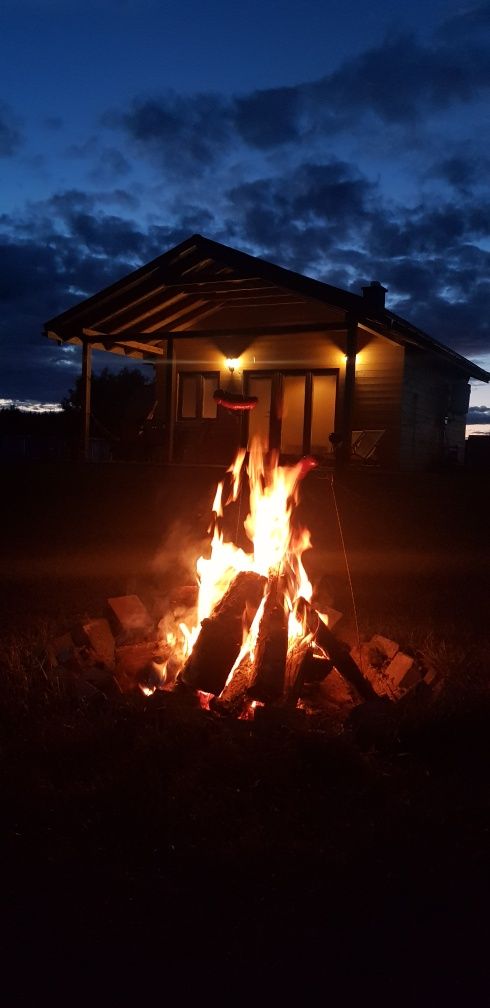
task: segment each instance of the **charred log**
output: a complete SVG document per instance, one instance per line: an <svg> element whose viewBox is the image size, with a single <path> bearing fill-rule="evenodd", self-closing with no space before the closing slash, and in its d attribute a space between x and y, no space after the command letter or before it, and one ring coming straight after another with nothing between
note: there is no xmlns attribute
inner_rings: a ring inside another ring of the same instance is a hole
<svg viewBox="0 0 490 1008"><path fill-rule="evenodd" d="M304 657L300 671L301 677L301 685L311 685L322 682L332 670L335 667L333 661L329 658L325 658L315 655L310 647Z"/></svg>
<svg viewBox="0 0 490 1008"><path fill-rule="evenodd" d="M275 701L283 697L288 642L287 621L281 593L279 589L280 579L278 575L269 578L269 585L259 629L248 695L253 699L266 703Z"/></svg>
<svg viewBox="0 0 490 1008"><path fill-rule="evenodd" d="M245 707L249 700L247 693L250 683L252 671L252 665L249 653L241 661L237 667L229 683L226 684L219 697L214 697L210 704L211 709L222 715L238 716Z"/></svg>
<svg viewBox="0 0 490 1008"><path fill-rule="evenodd" d="M285 697L288 702L295 703L300 696L303 679L302 669L306 658L310 650L309 646L300 641L289 650L287 654L285 674Z"/></svg>
<svg viewBox="0 0 490 1008"><path fill-rule="evenodd" d="M339 641L323 621L316 610L306 600L302 600L307 616L308 629L313 635L318 645L328 656L337 670L343 677L357 692L363 700L368 701L376 699L377 695L370 683L364 676L349 652L346 645Z"/></svg>
<svg viewBox="0 0 490 1008"><path fill-rule="evenodd" d="M266 579L260 575L252 572L240 572L213 610L210 617L202 622L200 632L191 654L186 661L180 674L181 679L188 687L217 695L224 687L230 670L236 661L242 642L242 615L247 603L257 607L261 599Z"/></svg>

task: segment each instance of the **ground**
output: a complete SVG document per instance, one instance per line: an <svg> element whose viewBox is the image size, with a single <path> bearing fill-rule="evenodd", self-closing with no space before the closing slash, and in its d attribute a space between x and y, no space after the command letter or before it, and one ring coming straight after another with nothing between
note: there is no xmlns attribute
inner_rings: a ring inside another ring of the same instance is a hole
<svg viewBox="0 0 490 1008"><path fill-rule="evenodd" d="M100 615L106 596L135 590L156 607L172 583L185 581L197 540L204 538L217 469L175 470L142 466L16 466L4 470L1 607L3 668L1 685L2 755L0 774L3 816L4 989L13 984L11 1003L33 1003L32 997L73 1000L86 989L92 1003L125 1003L136 979L138 1001L148 988L167 998L177 982L180 1000L264 1000L271 984L273 996L371 998L435 1004L445 995L467 1001L487 985L488 740L489 688L488 649L488 478L466 472L396 477L368 470L338 477L334 488L350 567L361 634L380 633L397 638L404 648L424 649L445 675L438 697L416 696L390 714L360 710L343 729L328 719L249 723L221 721L174 696L76 699L47 673L41 659L43 637L65 630L78 615ZM323 594L345 613L346 636L356 631L330 476L310 475L304 485L302 512L317 544L308 565Z"/></svg>

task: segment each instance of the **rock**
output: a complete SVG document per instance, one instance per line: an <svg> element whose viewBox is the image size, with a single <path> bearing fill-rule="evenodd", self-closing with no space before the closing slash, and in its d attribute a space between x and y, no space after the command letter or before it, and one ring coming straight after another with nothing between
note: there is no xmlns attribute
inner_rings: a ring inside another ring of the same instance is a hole
<svg viewBox="0 0 490 1008"><path fill-rule="evenodd" d="M330 630L333 630L336 625L343 617L343 613L329 606L324 606L319 614L321 616L327 616L327 625Z"/></svg>
<svg viewBox="0 0 490 1008"><path fill-rule="evenodd" d="M138 686L141 681L146 683L149 674L153 672L153 659L155 648L154 642L141 642L134 644L128 644L116 648L115 665L115 677L120 689L125 692Z"/></svg>
<svg viewBox="0 0 490 1008"><path fill-rule="evenodd" d="M381 635L377 634L372 637L369 646L376 649L386 656L387 659L392 660L399 651L399 644Z"/></svg>
<svg viewBox="0 0 490 1008"><path fill-rule="evenodd" d="M92 620L86 623L80 628L81 636L85 644L88 644L91 649L92 653L91 657L94 662L102 665L109 669L114 669L115 649L115 641L108 621L103 618Z"/></svg>
<svg viewBox="0 0 490 1008"><path fill-rule="evenodd" d="M399 651L390 663L386 671L386 675L393 690L406 690L415 685L421 678L419 670L413 658Z"/></svg>
<svg viewBox="0 0 490 1008"><path fill-rule="evenodd" d="M153 630L153 622L145 606L137 595L129 595L120 597L108 598L107 603L109 619L115 631L118 643L136 643L146 640Z"/></svg>
<svg viewBox="0 0 490 1008"><path fill-rule="evenodd" d="M378 676L378 667L372 663L372 652L370 643L363 642L360 647L356 646L351 650L351 656L354 660L365 677L370 681L373 686L376 684Z"/></svg>
<svg viewBox="0 0 490 1008"><path fill-rule="evenodd" d="M325 680L319 684L318 691L318 696L322 704L331 705L335 708L349 710L353 707L353 701L352 694L347 683L335 668L334 668Z"/></svg>

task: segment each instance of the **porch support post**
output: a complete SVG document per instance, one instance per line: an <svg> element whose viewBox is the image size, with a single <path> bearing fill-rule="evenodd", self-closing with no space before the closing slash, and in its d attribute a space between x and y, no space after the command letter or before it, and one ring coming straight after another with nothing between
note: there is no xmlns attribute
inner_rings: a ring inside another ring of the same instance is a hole
<svg viewBox="0 0 490 1008"><path fill-rule="evenodd" d="M346 336L346 354L344 388L342 434L342 441L339 454L339 462L343 465L349 462L351 455L353 416L355 389L356 357L358 344L358 328L357 319L349 318Z"/></svg>
<svg viewBox="0 0 490 1008"><path fill-rule="evenodd" d="M88 461L90 456L90 447L89 443L90 437L91 392L92 350L91 344L84 340L82 354L82 409L80 439L80 457L82 461Z"/></svg>
<svg viewBox="0 0 490 1008"><path fill-rule="evenodd" d="M159 359L154 361L155 377L155 388L156 410L154 420L158 426L163 428L165 421L166 385L166 367L165 360L162 356L161 363Z"/></svg>
<svg viewBox="0 0 490 1008"><path fill-rule="evenodd" d="M176 369L174 339L170 336L167 340L167 349L165 371L165 400L164 404L165 418L164 443L164 461L170 464L173 460L174 440L175 414L176 374Z"/></svg>

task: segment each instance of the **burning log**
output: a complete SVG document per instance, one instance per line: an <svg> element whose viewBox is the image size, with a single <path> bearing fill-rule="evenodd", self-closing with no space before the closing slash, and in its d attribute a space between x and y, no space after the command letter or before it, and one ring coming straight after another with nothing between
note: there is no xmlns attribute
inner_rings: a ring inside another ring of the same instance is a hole
<svg viewBox="0 0 490 1008"><path fill-rule="evenodd" d="M302 668L310 650L308 643L305 644L303 640L301 640L289 650L287 655L285 673L285 697L289 701L295 704L300 695L303 679Z"/></svg>
<svg viewBox="0 0 490 1008"><path fill-rule="evenodd" d="M251 698L265 703L277 700L283 696L288 642L287 620L283 602L279 575L273 575L269 580L269 589L266 597L258 634L250 684L248 694Z"/></svg>
<svg viewBox="0 0 490 1008"><path fill-rule="evenodd" d="M322 682L334 667L334 663L329 659L315 654L311 646L301 641L288 652L286 667L286 699L291 703L295 704L302 694L304 687Z"/></svg>
<svg viewBox="0 0 490 1008"><path fill-rule="evenodd" d="M310 648L304 657L301 667L301 686L317 684L323 681L332 670L334 668L334 664L331 659L314 654L313 650Z"/></svg>
<svg viewBox="0 0 490 1008"><path fill-rule="evenodd" d="M354 687L357 692L366 702L378 698L370 682L363 675L361 671L345 646L335 638L332 632L323 621L312 605L303 599L302 604L306 611L308 629L313 635L320 648L328 655L336 669L350 685Z"/></svg>
<svg viewBox="0 0 490 1008"><path fill-rule="evenodd" d="M184 665L179 677L182 682L191 688L216 695L220 694L224 687L229 673L238 656L242 642L242 614L248 602L258 608L262 596L266 579L262 576L253 572L240 572L232 582L226 592L214 608L209 618L202 621L201 629L191 653Z"/></svg>
<svg viewBox="0 0 490 1008"><path fill-rule="evenodd" d="M219 697L214 697L210 704L211 709L220 714L236 716L240 714L245 706L249 701L247 691L250 684L252 669L252 665L250 654L246 654L235 670L231 679L225 686Z"/></svg>

